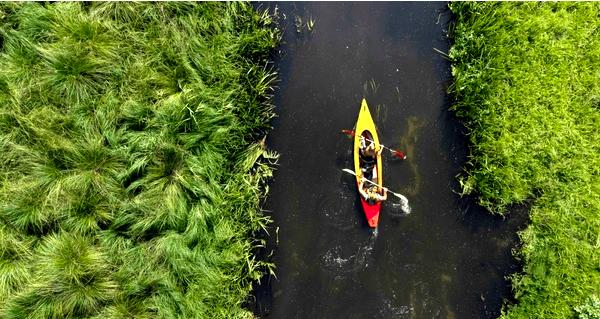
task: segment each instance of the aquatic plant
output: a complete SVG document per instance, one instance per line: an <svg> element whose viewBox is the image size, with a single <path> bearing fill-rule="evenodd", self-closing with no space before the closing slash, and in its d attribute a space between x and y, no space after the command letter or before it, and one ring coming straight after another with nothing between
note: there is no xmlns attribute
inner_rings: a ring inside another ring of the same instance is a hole
<svg viewBox="0 0 600 319"><path fill-rule="evenodd" d="M247 3L131 3L110 2L88 3L9 3L0 3L0 318L249 318L253 315L242 307L254 281L273 266L255 259L253 251L263 243L252 236L270 221L261 213L260 202L266 192L264 182L271 174L271 164L276 155L266 150L262 138L268 129L273 109L266 103L275 74L266 67L269 52L280 38L267 13L258 13Z"/></svg>
<svg viewBox="0 0 600 319"><path fill-rule="evenodd" d="M600 4L587 2L555 3L476 3L457 2L449 5L456 16L456 23L452 31L454 43L450 53L454 83L450 89L457 99L453 108L468 128L471 151L466 173L461 180L464 194L474 192L479 195L481 204L496 213L503 214L509 205L531 200L530 225L520 235L523 244L516 255L525 263L522 272L511 277L517 303L503 309L503 318L570 318L589 296L600 294L600 129L600 72L600 22L598 15Z"/></svg>

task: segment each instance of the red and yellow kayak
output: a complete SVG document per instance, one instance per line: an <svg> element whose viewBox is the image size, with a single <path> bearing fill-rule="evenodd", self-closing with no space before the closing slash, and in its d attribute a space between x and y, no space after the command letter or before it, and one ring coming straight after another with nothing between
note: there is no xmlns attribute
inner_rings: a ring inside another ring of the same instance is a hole
<svg viewBox="0 0 600 319"><path fill-rule="evenodd" d="M363 174L361 168L362 162L360 158L359 148L360 146L360 137L363 136L373 141L377 146L380 145L375 125L367 104L366 99L363 98L355 130L354 141L354 169L356 176L357 187L359 187ZM359 193L361 203L369 225L370 227L374 228L378 227L379 215L381 207L381 202L370 204L362 198ZM371 180L380 186L380 192L383 186L382 171L382 166L381 155L377 155L376 162L373 171L373 176Z"/></svg>

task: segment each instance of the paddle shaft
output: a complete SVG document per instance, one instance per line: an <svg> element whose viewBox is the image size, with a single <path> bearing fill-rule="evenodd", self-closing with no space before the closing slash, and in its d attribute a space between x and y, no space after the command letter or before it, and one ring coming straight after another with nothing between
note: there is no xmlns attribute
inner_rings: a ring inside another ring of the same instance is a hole
<svg viewBox="0 0 600 319"><path fill-rule="evenodd" d="M402 152L395 150L392 149L382 144L376 142L363 136L360 137L363 138L367 141L372 143L377 144L383 148L388 150L393 154L403 158L404 160L406 157L406 155ZM354 136L355 136L355 132L350 130L342 130L344 133L353 135Z"/></svg>
<svg viewBox="0 0 600 319"><path fill-rule="evenodd" d="M363 180L368 182L371 184L379 187L386 190L386 191L391 193L396 196L400 198L401 194L396 193L392 191L385 187L380 186L380 185L373 182L361 176L361 180ZM349 169L343 169L343 171L351 174L358 177L358 175L353 171Z"/></svg>

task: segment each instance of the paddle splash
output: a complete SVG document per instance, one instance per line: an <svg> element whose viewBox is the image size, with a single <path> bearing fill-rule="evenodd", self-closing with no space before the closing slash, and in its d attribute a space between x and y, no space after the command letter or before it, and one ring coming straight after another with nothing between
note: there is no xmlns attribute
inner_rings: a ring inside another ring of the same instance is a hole
<svg viewBox="0 0 600 319"><path fill-rule="evenodd" d="M397 195L400 195L396 197L400 198L400 203L393 203L391 204L393 208L399 208L401 209L403 213L402 215L408 215L410 214L412 209L411 208L408 200L404 195L400 194Z"/></svg>

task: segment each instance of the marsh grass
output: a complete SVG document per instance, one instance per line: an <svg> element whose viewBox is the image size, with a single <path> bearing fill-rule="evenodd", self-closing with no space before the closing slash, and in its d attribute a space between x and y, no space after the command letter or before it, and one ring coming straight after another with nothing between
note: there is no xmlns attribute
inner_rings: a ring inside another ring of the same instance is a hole
<svg viewBox="0 0 600 319"><path fill-rule="evenodd" d="M267 13L257 13L247 3L72 3L0 3L0 318L249 318L252 313L242 308L253 282L273 266L255 259L253 251L263 243L252 236L270 221L261 213L260 202L266 191L263 181L272 175L270 163L277 155L267 151L259 138L265 135L273 110L265 102L275 75L266 67L268 55L280 38Z"/></svg>
<svg viewBox="0 0 600 319"><path fill-rule="evenodd" d="M458 101L453 107L469 129L471 154L467 172L461 181L464 193L477 192L482 205L494 212L503 214L508 205L534 199L530 214L531 225L520 234L522 246L516 255L524 261L524 270L512 276L512 286L518 302L503 309L503 318L569 318L593 308L589 300L600 294L600 112L600 35L599 4L587 2L563 3L452 3L450 7L457 17L453 32L455 44L449 53L455 81L451 89Z"/></svg>

